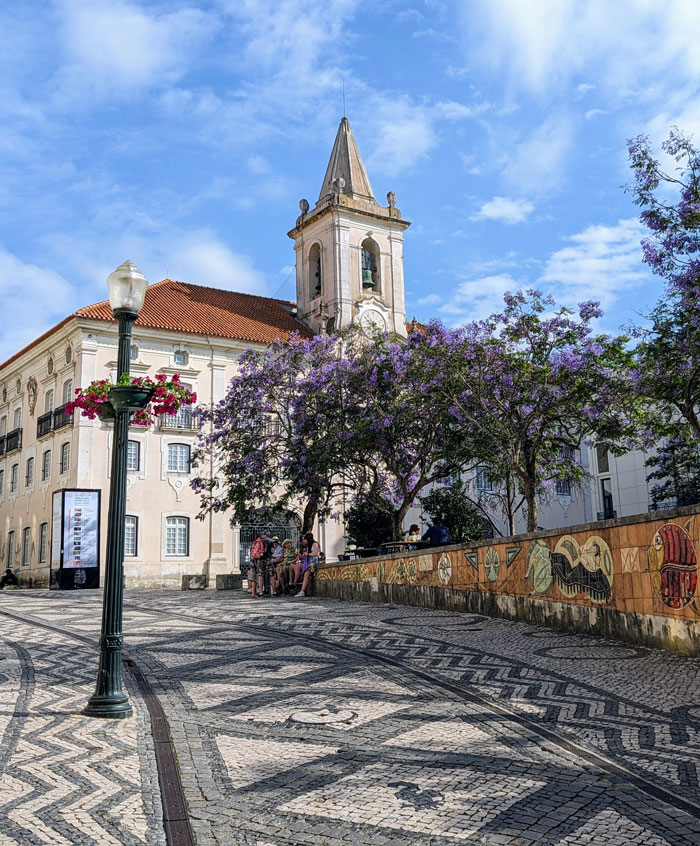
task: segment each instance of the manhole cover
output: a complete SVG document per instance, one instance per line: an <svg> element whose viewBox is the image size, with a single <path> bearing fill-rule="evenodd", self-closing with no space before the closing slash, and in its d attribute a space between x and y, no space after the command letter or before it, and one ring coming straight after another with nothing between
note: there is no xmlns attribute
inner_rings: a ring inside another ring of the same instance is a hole
<svg viewBox="0 0 700 846"><path fill-rule="evenodd" d="M350 710L342 710L333 712L326 708L315 710L302 710L292 713L288 719L293 722L308 724L326 724L347 722L356 716L356 713Z"/></svg>

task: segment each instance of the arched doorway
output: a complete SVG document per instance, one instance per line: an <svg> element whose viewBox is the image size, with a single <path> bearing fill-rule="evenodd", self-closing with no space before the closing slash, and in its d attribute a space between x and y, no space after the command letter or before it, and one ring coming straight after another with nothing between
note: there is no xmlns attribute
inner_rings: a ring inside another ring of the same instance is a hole
<svg viewBox="0 0 700 846"><path fill-rule="evenodd" d="M258 533L264 530L272 537L277 536L281 542L287 538L291 539L295 548L299 548L302 524L300 518L292 512L275 509L260 509L253 514L250 522L240 526L239 556L240 568L241 573L245 576L251 566L250 551L252 544Z"/></svg>

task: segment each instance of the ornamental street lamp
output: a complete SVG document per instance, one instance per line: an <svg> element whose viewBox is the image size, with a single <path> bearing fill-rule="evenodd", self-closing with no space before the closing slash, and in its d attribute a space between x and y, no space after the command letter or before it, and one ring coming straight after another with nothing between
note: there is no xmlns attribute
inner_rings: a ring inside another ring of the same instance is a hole
<svg viewBox="0 0 700 846"><path fill-rule="evenodd" d="M103 607L98 674L96 688L83 712L87 716L106 718L125 718L133 711L122 688L121 675L124 538L125 524L128 433L131 412L146 405L152 394L150 389L121 385L110 392L110 402L114 410L114 428L106 548L106 560L103 593ZM127 261L108 276L109 302L118 325L117 379L121 382L124 374L129 375L132 325L143 306L148 280L131 261Z"/></svg>

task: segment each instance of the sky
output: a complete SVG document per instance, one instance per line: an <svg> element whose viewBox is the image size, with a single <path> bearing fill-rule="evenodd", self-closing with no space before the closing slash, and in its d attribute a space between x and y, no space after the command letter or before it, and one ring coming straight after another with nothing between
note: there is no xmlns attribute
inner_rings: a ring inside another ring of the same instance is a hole
<svg viewBox="0 0 700 846"><path fill-rule="evenodd" d="M154 282L166 278L289 299L295 296L293 242L285 235L295 222L301 197L316 202L344 104L379 203L393 190L404 217L413 223L405 235L405 282L408 318L438 318L453 326L500 309L503 291L537 286L565 305L598 298L606 311L600 327L611 332L636 319L662 295L662 285L641 263L639 211L622 187L630 181L625 140L644 132L658 149L672 124L700 136L700 4L695 0L485 0L393 2L350 0L237 0L134 2L124 0L36 0L0 4L0 290L4 316L0 333L0 362L77 308L106 298L106 276L128 257Z"/></svg>

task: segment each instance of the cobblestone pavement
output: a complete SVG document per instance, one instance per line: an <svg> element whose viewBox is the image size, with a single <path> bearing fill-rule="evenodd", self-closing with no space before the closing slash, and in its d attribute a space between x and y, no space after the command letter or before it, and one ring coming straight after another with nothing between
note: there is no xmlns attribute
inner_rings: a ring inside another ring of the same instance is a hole
<svg viewBox="0 0 700 846"><path fill-rule="evenodd" d="M700 661L658 651L477 616L384 605L345 604L329 600L249 599L242 593L128 591L125 600L125 633L129 654L150 682L168 717L197 846L320 844L442 844L686 846L700 844L700 795L697 768L700 757ZM58 634L0 615L0 844L164 843L149 718L134 684L128 682L136 717L115 723L85 719L78 714L92 689L97 656L69 634L97 637L101 597L97 592L59 593L15 591L0 595L0 610L43 620L64 630Z"/></svg>

